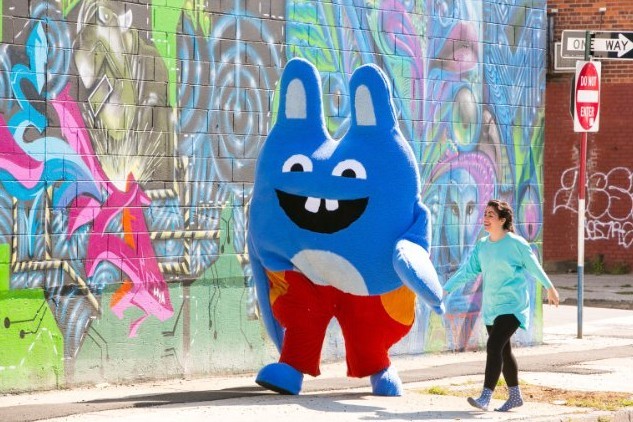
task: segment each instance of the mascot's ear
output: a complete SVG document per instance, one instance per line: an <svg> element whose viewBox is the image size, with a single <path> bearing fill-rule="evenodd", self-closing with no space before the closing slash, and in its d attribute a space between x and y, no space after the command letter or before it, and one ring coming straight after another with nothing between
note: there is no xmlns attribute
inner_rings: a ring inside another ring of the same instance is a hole
<svg viewBox="0 0 633 422"><path fill-rule="evenodd" d="M295 126L304 130L316 127L325 129L325 121L322 107L321 84L317 69L305 59L296 58L289 61L284 70L281 81L279 110L276 123L286 126Z"/></svg>
<svg viewBox="0 0 633 422"><path fill-rule="evenodd" d="M354 71L350 81L352 120L352 127L365 127L373 129L390 130L396 126L397 122L393 105L391 101L391 91L389 83L383 72L376 66L372 64L368 64L360 67Z"/></svg>

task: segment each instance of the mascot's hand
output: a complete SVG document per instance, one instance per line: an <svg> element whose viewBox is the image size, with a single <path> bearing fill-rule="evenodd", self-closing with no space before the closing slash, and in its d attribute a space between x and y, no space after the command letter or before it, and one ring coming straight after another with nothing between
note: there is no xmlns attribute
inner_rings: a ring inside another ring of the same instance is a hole
<svg viewBox="0 0 633 422"><path fill-rule="evenodd" d="M284 331L274 316L272 310L270 299L270 294L269 281L265 271L259 259L253 254L254 249L250 247L250 252L251 263L259 310L261 318L268 333L278 350L280 352L284 336Z"/></svg>
<svg viewBox="0 0 633 422"><path fill-rule="evenodd" d="M403 283L417 294L421 298L437 313L441 315L445 312L445 308L442 302L443 290L436 271L430 260L428 252L421 246L406 239L401 239L396 243L393 256L393 263L395 270Z"/></svg>

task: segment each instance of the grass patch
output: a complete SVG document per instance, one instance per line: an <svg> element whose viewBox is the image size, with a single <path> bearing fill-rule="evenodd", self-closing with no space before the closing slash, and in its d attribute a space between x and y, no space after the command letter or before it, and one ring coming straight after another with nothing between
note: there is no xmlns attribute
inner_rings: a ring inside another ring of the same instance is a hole
<svg viewBox="0 0 633 422"><path fill-rule="evenodd" d="M627 274L631 272L630 266L626 263L614 263L609 270L609 274L620 275Z"/></svg>
<svg viewBox="0 0 633 422"><path fill-rule="evenodd" d="M433 386L425 390L425 394L438 395L450 395L450 392L448 388L437 386Z"/></svg>
<svg viewBox="0 0 633 422"><path fill-rule="evenodd" d="M576 407L594 408L601 410L609 410L611 411L633 406L633 397L629 395L620 393L623 396L614 396L615 393L610 393L606 396L602 393L593 392L581 394L577 392L566 401L566 405Z"/></svg>
<svg viewBox="0 0 633 422"><path fill-rule="evenodd" d="M554 403L572 407L592 408L594 409L612 411L628 407L633 407L633 396L629 393L607 392L591 392L575 391L528 384L524 382L520 382L521 389L524 401L529 402ZM481 384L473 382L459 385L441 386L434 386L418 391L423 394L442 395L447 395L459 397L478 397L481 392ZM502 379L500 381L493 395L493 399L506 400L508 396L507 389Z"/></svg>

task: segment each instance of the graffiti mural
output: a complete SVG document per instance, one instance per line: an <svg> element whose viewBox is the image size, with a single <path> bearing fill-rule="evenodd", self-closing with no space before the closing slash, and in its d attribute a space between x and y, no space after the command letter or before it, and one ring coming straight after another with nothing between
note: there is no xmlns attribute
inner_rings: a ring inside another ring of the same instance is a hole
<svg viewBox="0 0 633 422"><path fill-rule="evenodd" d="M276 117L277 82L287 60L303 56L317 66L323 79L327 129L337 139L349 126L349 76L360 64L375 63L385 71L392 83L400 125L419 162L424 199L433 216L432 259L444 282L469 255L481 232L482 212L490 196L509 200L517 212L519 233L539 249L542 214L542 159L545 71L545 1L521 0L506 2L367 0L250 2L83 0L34 0L10 6L0 0L3 17L21 17L4 30L0 56L0 304L0 346L13 352L0 356L1 390L57 387L62 385L257 369L275 357L259 319L245 239L254 168L260 147ZM393 348L396 354L482 347L480 279L447 297L447 314L440 318L420 303L412 332ZM627 248L633 244L633 216L591 208L587 228L593 237L617 237ZM605 175L594 175L589 190L613 201L632 201L630 170L617 168ZM344 354L339 327L333 322L323 354L333 359ZM563 176L556 206L568 208L573 172ZM518 342L540 341L538 323L533 331L519 335ZM538 291L532 307L539 321Z"/></svg>
<svg viewBox="0 0 633 422"><path fill-rule="evenodd" d="M606 173L595 171L588 173L586 182L587 202L587 211L585 225L585 239L590 240L616 240L618 245L628 248L633 247L633 170L623 167L616 167ZM579 173L577 168L570 168L561 173L560 186L554 197L553 214L567 210L578 214L577 188Z"/></svg>
<svg viewBox="0 0 633 422"><path fill-rule="evenodd" d="M410 2L384 1L368 4L360 1L348 0L331 5L297 0L288 5L288 43L293 46L292 53L317 63L321 73L330 72L323 82L331 109L330 130L334 136L347 124L335 117L347 114L348 96L339 80L358 64L376 63L387 71L393 82L403 131L418 155L424 187L424 202L430 206L434 219L432 258L445 281L468 256L480 233L483 211L488 198L500 197L512 203L517 210L520 234L532 242L539 241L542 197L542 180L538 170L541 159L538 147L542 144L543 98L545 75L542 70L543 60L531 49L544 47L544 16L540 7L522 9L526 14L517 14L511 5L485 1L476 5L467 1L445 2ZM434 321L427 308L420 306L417 317L418 330L400 350L410 352L450 348L461 349L480 346L482 340L474 336L481 300L479 280L448 298L448 313L443 322ZM523 19L527 23L522 31L498 31L498 23L515 29ZM494 24L484 25L484 17ZM535 333L529 333L524 340L534 337Z"/></svg>

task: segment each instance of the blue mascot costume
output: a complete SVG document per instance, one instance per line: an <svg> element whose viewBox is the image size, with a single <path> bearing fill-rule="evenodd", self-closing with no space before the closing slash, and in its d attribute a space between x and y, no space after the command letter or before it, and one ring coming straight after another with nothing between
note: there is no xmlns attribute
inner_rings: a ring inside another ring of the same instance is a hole
<svg viewBox="0 0 633 422"><path fill-rule="evenodd" d="M350 81L352 124L342 140L332 140L325 127L320 79L317 69L305 59L294 59L288 62L282 76L277 119L259 155L249 216L248 247L260 310L265 327L280 352L279 362L267 365L257 375L256 383L281 394L299 394L304 374L319 375L320 354L329 322L336 317L341 328L345 343L348 377L370 377L373 394L395 396L402 394L402 385L396 370L390 365L389 348L409 332L414 320L416 294L438 313L443 313L442 290L437 274L429 258L430 234L430 214L420 199L420 178L412 150L400 132L391 99L390 87L382 71L374 65L365 65L355 70Z"/></svg>

